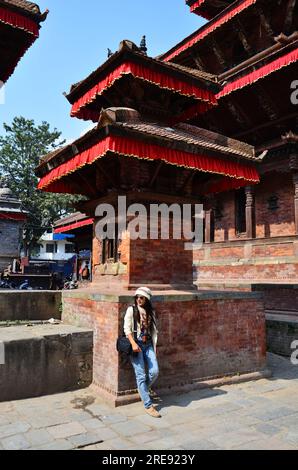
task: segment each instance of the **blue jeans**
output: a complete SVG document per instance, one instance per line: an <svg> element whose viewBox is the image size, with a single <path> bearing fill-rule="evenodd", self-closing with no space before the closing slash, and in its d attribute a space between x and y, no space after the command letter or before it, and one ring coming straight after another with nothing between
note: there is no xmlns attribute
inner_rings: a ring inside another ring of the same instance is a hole
<svg viewBox="0 0 298 470"><path fill-rule="evenodd" d="M142 351L134 354L130 356L130 358L135 374L139 393L146 409L152 407L152 401L149 394L149 389L156 380L159 373L159 369L157 360L155 352L151 341L146 344L139 340L138 339L137 343L140 347ZM146 365L148 370L148 374L147 376L146 369Z"/></svg>

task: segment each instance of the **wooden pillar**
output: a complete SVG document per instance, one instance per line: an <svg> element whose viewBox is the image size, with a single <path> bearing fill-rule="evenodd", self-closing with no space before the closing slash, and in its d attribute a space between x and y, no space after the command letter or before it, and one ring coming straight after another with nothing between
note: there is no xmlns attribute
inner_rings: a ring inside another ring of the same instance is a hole
<svg viewBox="0 0 298 470"><path fill-rule="evenodd" d="M214 241L214 210L212 209L210 209L205 211L205 243L210 243Z"/></svg>
<svg viewBox="0 0 298 470"><path fill-rule="evenodd" d="M294 203L295 217L295 221L296 233L298 236L298 172L294 172L296 173L293 173L294 192Z"/></svg>
<svg viewBox="0 0 298 470"><path fill-rule="evenodd" d="M254 189L252 186L248 186L245 188L246 198L246 232L247 238L255 238L255 206Z"/></svg>

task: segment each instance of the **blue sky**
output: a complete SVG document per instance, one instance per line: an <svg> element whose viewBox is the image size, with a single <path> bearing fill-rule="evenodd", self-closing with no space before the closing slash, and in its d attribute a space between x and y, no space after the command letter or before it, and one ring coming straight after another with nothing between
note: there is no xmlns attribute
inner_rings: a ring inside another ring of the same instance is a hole
<svg viewBox="0 0 298 470"><path fill-rule="evenodd" d="M33 119L39 124L43 119L61 131L64 138L72 140L80 136L88 127L88 122L69 117L70 106L62 93L69 90L71 84L81 80L107 59L107 47L116 52L121 39L130 39L139 44L143 33L147 36L148 55L155 56L166 51L204 24L205 20L189 12L184 0L36 0L43 12L48 7L50 13L40 32L40 37L22 59L15 72L6 85L5 94L5 104L0 106L0 134L3 134L3 122L10 123L15 116L22 116Z"/></svg>

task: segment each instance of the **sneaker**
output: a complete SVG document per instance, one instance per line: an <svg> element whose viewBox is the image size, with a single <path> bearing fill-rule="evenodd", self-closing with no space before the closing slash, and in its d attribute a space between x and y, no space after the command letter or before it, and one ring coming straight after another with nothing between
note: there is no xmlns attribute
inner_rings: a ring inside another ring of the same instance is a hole
<svg viewBox="0 0 298 470"><path fill-rule="evenodd" d="M157 410L152 406L149 408L145 408L146 413L147 413L152 417L157 418L161 418L161 416Z"/></svg>

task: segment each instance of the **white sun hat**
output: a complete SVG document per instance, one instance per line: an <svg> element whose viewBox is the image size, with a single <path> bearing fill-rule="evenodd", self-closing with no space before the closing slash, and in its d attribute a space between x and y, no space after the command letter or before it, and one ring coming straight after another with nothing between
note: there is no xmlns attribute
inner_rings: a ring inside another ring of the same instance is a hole
<svg viewBox="0 0 298 470"><path fill-rule="evenodd" d="M145 297L150 301L152 296L152 293L150 289L146 287L141 287L137 289L135 293L135 296L137 296L137 295Z"/></svg>

